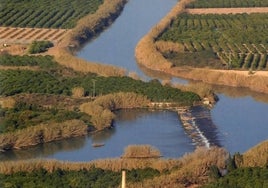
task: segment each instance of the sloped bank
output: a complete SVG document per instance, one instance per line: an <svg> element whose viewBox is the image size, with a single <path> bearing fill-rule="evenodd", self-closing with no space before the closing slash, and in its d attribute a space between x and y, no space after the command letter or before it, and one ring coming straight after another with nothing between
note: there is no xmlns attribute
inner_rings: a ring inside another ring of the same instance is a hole
<svg viewBox="0 0 268 188"><path fill-rule="evenodd" d="M185 5L191 2L191 0L181 0L157 25L150 30L148 34L143 37L138 44L135 50L135 55L138 63L150 69L167 73L171 75L206 82L211 84L224 85L238 87L246 87L252 90L259 92L268 93L268 74L262 70L250 75L248 71L239 71L204 69L199 68L185 67L173 67L172 63L165 59L162 55L157 49L155 42L158 36L162 34L170 25L177 15L185 11Z"/></svg>
<svg viewBox="0 0 268 188"><path fill-rule="evenodd" d="M90 62L75 56L75 52L80 49L82 45L95 37L102 31L110 25L119 16L128 0L104 0L103 4L102 4L94 14L90 14L78 21L76 27L71 30L62 40L59 44L52 48L48 52L49 54L54 56L57 62L60 64L73 69L77 71L87 73L89 72L104 76L123 76L127 73L123 68L102 64L95 62Z"/></svg>

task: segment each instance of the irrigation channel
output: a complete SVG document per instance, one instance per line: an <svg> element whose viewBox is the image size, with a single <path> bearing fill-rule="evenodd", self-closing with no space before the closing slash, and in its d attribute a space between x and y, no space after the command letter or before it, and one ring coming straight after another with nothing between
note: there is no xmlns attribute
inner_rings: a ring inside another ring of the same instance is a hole
<svg viewBox="0 0 268 188"><path fill-rule="evenodd" d="M10 160L40 158L52 158L60 160L79 161L86 161L103 158L119 157L127 145L134 144L149 144L159 149L164 157L169 158L178 157L195 149L195 145L199 144L208 146L213 145L219 145L228 149L231 153L238 152L244 152L251 147L268 138L268 96L263 94L253 92L240 88L222 87L214 86L215 90L219 98L217 103L212 110L201 107L192 108L182 112L179 117L177 112L171 111L127 110L118 111L113 129L101 132L101 133L84 137L69 139L41 145L24 150L6 152L0 155L0 160ZM135 60L134 51L136 45L140 38L148 32L152 26L156 24L177 2L177 0L130 0L126 5L122 13L116 21L96 39L85 45L77 55L82 58L103 63L110 64L125 68L130 72L135 72L141 77L145 79L170 79L174 82L179 82L185 84L191 81L175 78L171 78L167 75L155 73L138 66ZM93 147L92 144L105 144L101 147ZM191 125L192 126L184 129L182 123Z"/></svg>

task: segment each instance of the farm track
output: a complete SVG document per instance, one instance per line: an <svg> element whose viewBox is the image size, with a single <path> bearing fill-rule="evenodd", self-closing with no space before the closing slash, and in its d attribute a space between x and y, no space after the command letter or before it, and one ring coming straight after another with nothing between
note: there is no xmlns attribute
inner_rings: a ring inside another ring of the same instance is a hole
<svg viewBox="0 0 268 188"><path fill-rule="evenodd" d="M34 28L24 28L6 27L0 27L0 43L16 43L27 44L32 42L35 41L47 40L56 43L60 42L69 30L65 29L54 29Z"/></svg>
<svg viewBox="0 0 268 188"><path fill-rule="evenodd" d="M235 14L248 13L246 14L255 13L268 13L268 7L256 7L252 8L253 7L249 8L202 8L190 9L186 9L185 12L191 14Z"/></svg>

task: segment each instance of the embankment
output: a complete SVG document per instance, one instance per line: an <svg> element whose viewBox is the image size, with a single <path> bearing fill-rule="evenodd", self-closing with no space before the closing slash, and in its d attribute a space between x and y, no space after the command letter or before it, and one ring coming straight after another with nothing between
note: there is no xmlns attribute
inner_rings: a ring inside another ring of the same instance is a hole
<svg viewBox="0 0 268 188"><path fill-rule="evenodd" d="M214 165L221 169L225 167L225 161L229 154L222 148L215 147L210 149L204 148L199 148L194 152L179 159L172 159L144 158L140 159L126 158L118 158L101 160L82 163L63 162L52 160L32 160L12 162L0 162L0 174L13 174L17 172L34 172L38 170L43 169L49 172L54 172L58 170L74 171L85 170L90 170L93 168L100 168L106 170L111 170L119 173L123 169L127 170L153 168L161 172L162 173L156 179L152 179L147 182L142 182L142 185L135 185L129 186L129 184L133 184L129 180L128 187L188 187L193 184L203 184L208 181L208 175L210 166Z"/></svg>
<svg viewBox="0 0 268 188"><path fill-rule="evenodd" d="M158 36L162 34L170 25L176 16L181 13L185 11L185 5L191 2L191 0L181 0L175 7L154 27L150 30L148 34L143 37L139 42L135 50L135 54L137 62L150 69L167 73L171 75L189 79L197 80L205 82L212 84L224 85L238 87L246 87L252 90L259 92L268 93L268 76L267 72L261 71L256 72L250 75L248 71L220 70L206 69L187 67L173 67L171 62L170 62L165 58L162 55L157 49L155 42Z"/></svg>
<svg viewBox="0 0 268 188"><path fill-rule="evenodd" d="M57 62L65 66L81 72L87 73L88 72L96 73L103 76L123 76L127 73L124 69L117 67L109 65L102 64L95 62L89 62L74 56L75 51L80 49L83 44L91 39L95 37L102 31L110 25L119 16L128 0L104 0L103 4L99 8L94 14L91 14L83 18L78 22L76 27L71 30L55 47L51 48L48 52L49 54L54 56Z"/></svg>
<svg viewBox="0 0 268 188"><path fill-rule="evenodd" d="M86 135L88 132L88 127L83 121L79 120L69 120L71 121L66 121L62 123L57 123L43 124L32 127L27 128L13 132L2 134L0 134L0 151L4 151L14 149L20 149L26 147L32 146L57 140L74 137Z"/></svg>

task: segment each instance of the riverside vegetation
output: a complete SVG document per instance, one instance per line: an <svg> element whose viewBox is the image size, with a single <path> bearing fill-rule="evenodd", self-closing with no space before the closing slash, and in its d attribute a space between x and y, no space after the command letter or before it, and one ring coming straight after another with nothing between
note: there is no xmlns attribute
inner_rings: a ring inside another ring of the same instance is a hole
<svg viewBox="0 0 268 188"><path fill-rule="evenodd" d="M76 183L81 187L85 187L89 184L93 186L93 182L99 182L104 181L103 183L108 186L118 187L120 175L119 172L123 169L127 170L128 178L128 187L188 187L193 186L216 187L251 187L256 185L262 187L267 185L267 142L264 142L242 154L237 153L232 156L222 148L213 147L209 149L207 148L198 148L197 150L178 159L139 158L141 149L137 148L137 146L126 148L124 155L128 157L119 159L109 159L93 161L85 163L74 163L55 161L39 161L39 160L11 162L0 162L0 171L1 185L5 186L28 185L28 183L32 184L34 180L36 184L44 185L44 182L51 183L57 183L64 187L70 186ZM79 176L74 175L82 173L81 177L87 178L86 185L82 179L80 185ZM258 152L263 153L264 158L260 159ZM224 175L225 170L228 170L228 174ZM97 170L99 175L93 175ZM50 178L50 181L42 181L48 178ZM94 186L100 187L99 183ZM145 146L146 152L149 148ZM257 163L252 163L252 161L257 161ZM132 180L133 173L135 178ZM103 179L98 176L102 175ZM113 177L112 180L108 177ZM155 152L159 154L157 151L153 150ZM110 183L106 184L108 180Z"/></svg>
<svg viewBox="0 0 268 188"><path fill-rule="evenodd" d="M21 138L28 140L28 145L33 145L63 138L88 134L86 130L100 130L111 126L114 115L112 111L123 108L128 108L147 107L150 102L174 102L180 105L191 105L196 102L200 101L200 96L191 92L185 92L167 85L163 86L160 82L154 80L150 82L145 82L127 77L104 77L93 74L83 74L64 67L57 64L51 56L19 56L1 55L0 62L2 66L16 67L19 69L5 70L0 70L0 95L6 96L9 101L12 95L15 101L17 99L13 107L11 104L8 108L1 107L1 149L4 150L15 148L19 148L27 146L27 142L22 143ZM51 103L51 100L59 95L64 99L72 96L75 98L81 98L81 101L71 109L63 107L58 109L56 104ZM44 101L43 105L36 102L18 103L23 97L30 98L22 93L27 93L36 98L42 98L49 95L48 101ZM80 128L72 126L67 122L78 118L82 121L75 121L77 125L81 124ZM39 68L36 70L19 70L22 66L33 66ZM69 137L64 131L65 128L73 132L69 132ZM30 132L32 136L25 139ZM5 102L5 97L1 99ZM57 126L62 122L61 126Z"/></svg>
<svg viewBox="0 0 268 188"><path fill-rule="evenodd" d="M145 105L151 101L168 101L175 102L181 105L190 105L201 100L199 96L191 92L183 92L167 85L163 86L156 80L147 83L123 76L125 72L120 69L112 67L112 71L108 71L111 66L101 66L94 64L87 65L85 61L76 58L69 54L69 48L59 49L55 57L47 56L2 56L7 60L3 61L0 74L1 78L1 113L0 122L17 122L16 126L5 126L1 131L3 132L0 143L7 143L0 149L9 149L22 147L74 136L84 135L92 128L98 129L93 120L95 114L91 111L91 107L100 109L101 115L113 116L112 110L125 107L131 108ZM49 161L34 161L0 162L0 187L34 186L38 185L42 186L79 187L100 187L104 185L115 187L119 185L119 170L128 169L129 187L136 187L140 186L149 187L182 187L194 185L203 185L210 180L210 174L226 168L226 161L228 161L228 154L223 148L199 148L194 152L179 159L138 159L143 150L136 147L126 148L125 158L93 161L88 163L72 163L48 160ZM70 35L63 43L79 45L89 38L95 35L101 28L106 27L110 20L106 18L117 13L126 1L114 0L104 1L97 11L98 15L92 19L92 15L85 19L81 27ZM260 151L264 154L263 164L267 164L265 157L267 145L260 145L254 153ZM159 155L160 153L145 146L146 152ZM100 8L103 12L112 10L108 7L113 7L114 13L100 13ZM251 158L254 162L254 157L245 154L242 159ZM70 117L68 121L63 121L62 116ZM100 75L113 75L113 77L104 77ZM88 24L89 22L93 30L89 29ZM24 67L30 67L27 71ZM41 121L45 123L39 125Z"/></svg>

